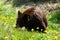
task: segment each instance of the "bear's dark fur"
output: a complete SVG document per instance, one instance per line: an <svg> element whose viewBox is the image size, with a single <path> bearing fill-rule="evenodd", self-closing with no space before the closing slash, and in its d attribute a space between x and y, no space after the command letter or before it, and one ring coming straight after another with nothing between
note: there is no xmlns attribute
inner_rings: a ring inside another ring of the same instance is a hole
<svg viewBox="0 0 60 40"><path fill-rule="evenodd" d="M46 14L45 16L44 12L41 11L39 7L33 7L26 9L22 14L19 10L18 12L18 15L16 24L17 28L20 27L21 27L25 26L27 29L27 30L31 31L32 27L36 32L36 30L44 32L48 24L47 23ZM38 28L38 29L37 30L37 28Z"/></svg>

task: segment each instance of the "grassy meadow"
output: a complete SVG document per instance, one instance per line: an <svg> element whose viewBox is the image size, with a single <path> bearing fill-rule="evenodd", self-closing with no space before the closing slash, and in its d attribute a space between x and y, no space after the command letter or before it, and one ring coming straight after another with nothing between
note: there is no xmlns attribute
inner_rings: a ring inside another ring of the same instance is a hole
<svg viewBox="0 0 60 40"><path fill-rule="evenodd" d="M21 28L16 29L14 28L16 23L17 14L15 8L16 7L13 7L11 3L7 2L6 5L3 0L0 0L0 40L60 40L60 10L55 11L47 15L48 22L48 26L46 30L44 31L47 33L42 33L36 32L32 31L34 32L30 32L25 30L19 29Z"/></svg>

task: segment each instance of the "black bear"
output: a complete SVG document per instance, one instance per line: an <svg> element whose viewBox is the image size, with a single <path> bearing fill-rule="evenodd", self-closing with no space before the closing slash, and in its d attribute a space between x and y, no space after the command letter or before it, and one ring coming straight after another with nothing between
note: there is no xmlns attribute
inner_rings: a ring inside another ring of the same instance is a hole
<svg viewBox="0 0 60 40"><path fill-rule="evenodd" d="M48 24L47 21L46 16L43 11L41 11L39 7L31 7L27 9L22 13L19 11L18 10L18 15L16 25L18 27L16 28L25 26L28 31L29 29L29 32L32 28L36 31L37 30L43 32L46 30Z"/></svg>

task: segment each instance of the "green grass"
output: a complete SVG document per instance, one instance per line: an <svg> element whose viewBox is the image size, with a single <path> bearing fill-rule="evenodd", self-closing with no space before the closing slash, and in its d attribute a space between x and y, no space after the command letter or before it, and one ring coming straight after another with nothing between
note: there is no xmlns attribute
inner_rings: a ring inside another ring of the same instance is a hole
<svg viewBox="0 0 60 40"><path fill-rule="evenodd" d="M5 5L3 0L0 0L0 40L60 40L60 25L58 23L54 23L48 19L52 18L52 17L51 13L50 15L47 15L48 22L48 26L46 32L46 33L32 32L22 30L19 28L20 29L15 29L14 27L16 23L17 14L15 8L11 6L13 5L9 4L11 3L6 3Z"/></svg>
<svg viewBox="0 0 60 40"><path fill-rule="evenodd" d="M52 16L49 20L53 22L54 23L60 23L60 10L58 10L54 12L54 14L52 13L51 12Z"/></svg>

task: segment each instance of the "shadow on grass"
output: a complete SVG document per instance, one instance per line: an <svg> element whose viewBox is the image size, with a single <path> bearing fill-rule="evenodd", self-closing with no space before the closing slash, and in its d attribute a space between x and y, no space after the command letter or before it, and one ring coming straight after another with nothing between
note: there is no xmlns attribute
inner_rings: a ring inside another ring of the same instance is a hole
<svg viewBox="0 0 60 40"><path fill-rule="evenodd" d="M8 2L11 1L13 5L14 6L18 7L24 5L31 5L36 4L37 6L38 3L41 4L53 2L51 3L57 3L59 1L55 0L7 0L4 2Z"/></svg>
<svg viewBox="0 0 60 40"><path fill-rule="evenodd" d="M30 32L35 33L40 33L47 34L47 32L43 31L45 32L43 32L36 30L32 30L34 31L26 29L25 27L25 29L18 27L20 28L14 28L21 32L27 32L32 33Z"/></svg>
<svg viewBox="0 0 60 40"><path fill-rule="evenodd" d="M54 23L60 23L60 10L56 10L58 11L53 12L53 14L52 14L50 19L48 20Z"/></svg>

